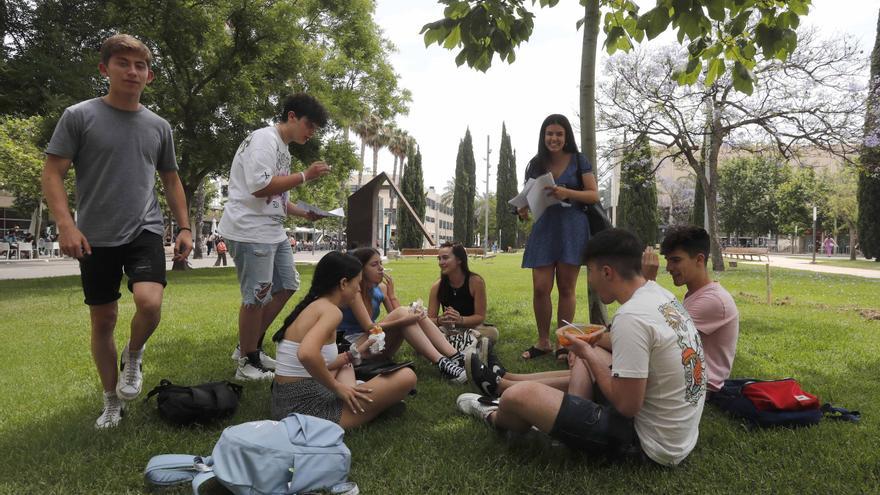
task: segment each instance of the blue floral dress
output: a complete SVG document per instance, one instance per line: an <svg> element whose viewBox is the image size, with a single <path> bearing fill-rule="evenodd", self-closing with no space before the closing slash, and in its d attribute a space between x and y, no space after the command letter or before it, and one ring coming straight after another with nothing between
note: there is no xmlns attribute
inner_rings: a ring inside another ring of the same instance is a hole
<svg viewBox="0 0 880 495"><path fill-rule="evenodd" d="M573 265L583 265L582 258L589 236L589 223L587 215L579 205L569 206L558 204L549 207L533 226L528 239L522 262L522 268L534 268L562 263ZM573 154L570 163L557 180L556 185L563 185L570 189L582 190L583 186L577 175L590 172L592 168L585 158L579 159L580 154Z"/></svg>

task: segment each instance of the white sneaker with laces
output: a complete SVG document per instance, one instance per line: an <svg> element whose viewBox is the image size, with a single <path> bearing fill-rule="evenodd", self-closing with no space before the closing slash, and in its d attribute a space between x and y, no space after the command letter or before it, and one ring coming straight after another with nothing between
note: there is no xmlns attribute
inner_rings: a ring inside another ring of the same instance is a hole
<svg viewBox="0 0 880 495"><path fill-rule="evenodd" d="M238 362L238 366L235 373L235 379L246 381L270 379L274 379L274 373L268 369L255 367L246 357L241 357Z"/></svg>
<svg viewBox="0 0 880 495"><path fill-rule="evenodd" d="M276 361L265 353L261 347L260 352L260 359L262 364L264 368L274 371L276 368ZM240 346L237 345L235 349L231 355L231 360L232 358L236 362L240 360L242 356L240 350Z"/></svg>
<svg viewBox="0 0 880 495"><path fill-rule="evenodd" d="M101 415L97 419L94 425L96 429L106 429L118 426L124 414L124 402L113 392L104 392L103 396L104 408Z"/></svg>
<svg viewBox="0 0 880 495"><path fill-rule="evenodd" d="M459 395L456 401L459 410L468 415L473 416L484 421L489 422L488 417L490 414L498 409L498 405L480 403L481 395L474 393L465 393L460 395Z"/></svg>
<svg viewBox="0 0 880 495"><path fill-rule="evenodd" d="M136 352L130 352L127 344L122 353L120 360L120 371L116 387L116 393L119 398L123 400L134 400L141 393L143 380L142 365L143 354L145 347Z"/></svg>

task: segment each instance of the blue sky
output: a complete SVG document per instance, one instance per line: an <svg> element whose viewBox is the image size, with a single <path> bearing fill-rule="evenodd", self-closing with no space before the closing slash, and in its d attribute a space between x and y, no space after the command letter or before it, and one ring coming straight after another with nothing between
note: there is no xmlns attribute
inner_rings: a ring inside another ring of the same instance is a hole
<svg viewBox="0 0 880 495"><path fill-rule="evenodd" d="M417 139L422 150L425 186L435 186L439 192L453 175L458 143L469 127L474 139L474 151L477 162L478 192L485 192L486 136L490 135L491 163L490 189L494 192L502 121L506 126L517 154L518 176L522 176L527 161L537 149L539 127L546 114L563 113L573 122L577 121L581 34L574 26L583 11L576 0L564 0L552 9L531 8L536 15L534 32L530 40L519 47L514 65L496 61L486 74L465 67L456 67L454 60L457 50L450 51L434 45L426 49L419 32L423 24L441 18L443 6L431 0L377 0L376 22L398 49L390 58L403 86L414 94L409 114L398 118L396 123ZM845 31L861 40L867 57L873 45L880 0L813 0L813 8L803 23L818 26L823 36ZM392 154L382 151L379 158L379 168L390 172L393 162ZM665 35L651 42L665 44L674 41L672 35ZM638 1L643 10L653 5L654 1ZM597 69L601 78L602 62Z"/></svg>

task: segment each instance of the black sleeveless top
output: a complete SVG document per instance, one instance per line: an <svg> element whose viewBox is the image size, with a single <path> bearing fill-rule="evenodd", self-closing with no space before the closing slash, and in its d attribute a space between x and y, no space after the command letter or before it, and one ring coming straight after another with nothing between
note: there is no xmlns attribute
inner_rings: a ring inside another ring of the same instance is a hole
<svg viewBox="0 0 880 495"><path fill-rule="evenodd" d="M471 294L469 288L469 282L470 274L466 274L464 282L462 286L458 288L454 288L449 284L443 284L441 281L441 286L438 295L438 299L443 308L450 307L454 308L462 316L471 316L475 313L474 299Z"/></svg>

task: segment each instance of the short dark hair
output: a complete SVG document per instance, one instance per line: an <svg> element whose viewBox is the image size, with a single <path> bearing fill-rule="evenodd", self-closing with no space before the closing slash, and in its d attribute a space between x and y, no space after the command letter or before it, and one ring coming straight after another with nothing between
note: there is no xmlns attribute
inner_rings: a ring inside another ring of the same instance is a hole
<svg viewBox="0 0 880 495"><path fill-rule="evenodd" d="M667 232L661 244L660 253L666 255L679 248L687 252L690 257L695 257L699 254L703 254L706 259L708 259L710 250L710 237L706 230L698 226L692 225L678 225L670 228Z"/></svg>
<svg viewBox="0 0 880 495"><path fill-rule="evenodd" d="M281 116L281 122L287 122L289 112L293 111L298 118L307 117L311 122L319 127L323 127L327 124L328 118L328 113L324 106L314 97L305 93L299 93L288 96L284 101Z"/></svg>
<svg viewBox="0 0 880 495"><path fill-rule="evenodd" d="M101 62L106 66L113 55L128 52L132 52L144 58L148 66L152 63L152 54L148 47L142 42L131 35L119 33L112 36L104 40L100 49Z"/></svg>
<svg viewBox="0 0 880 495"><path fill-rule="evenodd" d="M634 234L628 230L617 228L613 228L602 231L591 238L588 242L583 257L584 263L593 262L598 264L611 266L623 279L630 280L641 274L641 259L645 244Z"/></svg>

